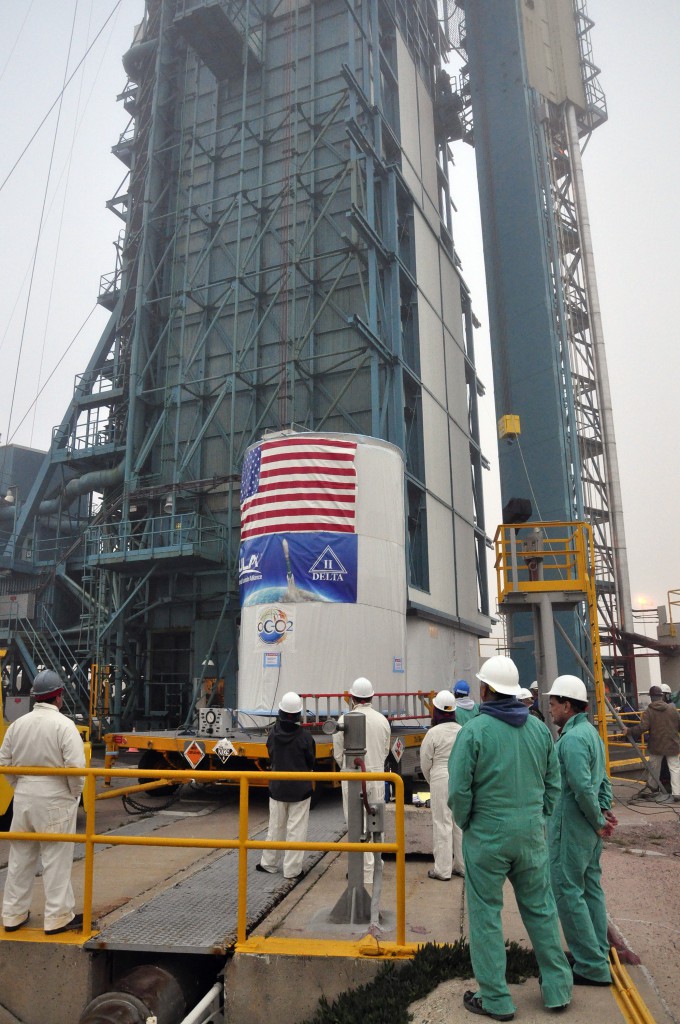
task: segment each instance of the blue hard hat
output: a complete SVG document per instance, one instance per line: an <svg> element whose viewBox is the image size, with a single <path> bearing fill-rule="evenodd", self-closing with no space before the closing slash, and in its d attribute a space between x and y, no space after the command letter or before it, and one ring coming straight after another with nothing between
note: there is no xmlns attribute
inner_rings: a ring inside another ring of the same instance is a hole
<svg viewBox="0 0 680 1024"><path fill-rule="evenodd" d="M470 687L466 680L459 680L455 683L454 690L454 696L464 696L469 695L470 691Z"/></svg>

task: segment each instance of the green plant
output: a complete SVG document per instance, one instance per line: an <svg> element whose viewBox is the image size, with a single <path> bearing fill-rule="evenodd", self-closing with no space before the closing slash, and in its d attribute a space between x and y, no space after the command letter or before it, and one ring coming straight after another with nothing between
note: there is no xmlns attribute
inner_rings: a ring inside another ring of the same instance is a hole
<svg viewBox="0 0 680 1024"><path fill-rule="evenodd" d="M404 963L385 962L372 982L343 993L330 1004L323 996L314 1014L305 1024L381 1024L408 1024L413 1018L407 1008L410 1004L424 997L442 982L456 978L471 978L473 974L468 943L463 941L452 944L437 945L429 943L419 947L413 959ZM534 953L513 942L506 942L507 962L506 979L511 983L521 983L529 977L538 975L538 967Z"/></svg>

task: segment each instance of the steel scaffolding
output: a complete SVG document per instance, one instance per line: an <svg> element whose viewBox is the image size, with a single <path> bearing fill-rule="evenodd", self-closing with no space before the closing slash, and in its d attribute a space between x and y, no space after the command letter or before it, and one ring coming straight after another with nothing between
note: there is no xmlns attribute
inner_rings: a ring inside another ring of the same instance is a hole
<svg viewBox="0 0 680 1024"><path fill-rule="evenodd" d="M427 311L416 255L415 212L427 204L406 172L402 134L400 66L412 65L425 84L437 128L423 160L436 169L436 205L426 213L443 261L455 269L447 167L455 117L437 116L450 102L450 91L441 98L441 68L448 45L434 0L416 4L398 0L147 0L145 17L123 62L129 79L120 97L132 120L112 150L127 169L125 181L108 206L124 223L113 273L103 276L99 300L111 316L19 514L3 560L15 573L22 568L60 634L69 638L84 691L93 683L92 717L117 727L137 721L177 726L188 720L211 669L227 704L237 700L239 484L246 448L270 429L342 431L382 437L405 451L409 584L427 594L435 551L429 549L427 508L431 497L423 407L434 399L420 367L424 344L418 320ZM469 467L447 509L453 524L464 523L474 579L461 578L461 590L473 594L470 614L458 607L456 625L482 635L488 627L488 597L477 400L482 391L474 366L473 318L468 291L458 276L458 321L435 309L444 344L459 345L464 414L444 400L447 431L458 431L446 464ZM32 652L20 654L27 672L36 666ZM8 628L6 640L16 646L21 630ZM40 659L64 670L57 653ZM46 535L55 550L43 552Z"/></svg>
<svg viewBox="0 0 680 1024"><path fill-rule="evenodd" d="M590 31L593 25L583 0L538 6L532 14L551 40L549 21L568 11L580 72L583 102L547 96L531 84L525 14L514 2L503 9L503 28L485 0L465 6L452 0L446 5L452 41L465 62L460 73L460 93L464 100L463 137L477 148L492 324L497 415L518 414L523 430L512 453L500 442L503 501L522 496L532 497L535 517L587 521L592 528L596 555L596 587L600 638L608 670L625 667L630 691L634 688L634 662L622 632L630 628L631 603L614 429L581 157L592 131L607 120L606 104L593 58ZM483 81L485 62L501 61L501 54L517 73L502 99L494 82ZM589 632L586 621L574 621L572 637L577 646L584 650ZM509 308L516 294L524 294L525 308ZM530 306L542 310L541 317L526 312Z"/></svg>

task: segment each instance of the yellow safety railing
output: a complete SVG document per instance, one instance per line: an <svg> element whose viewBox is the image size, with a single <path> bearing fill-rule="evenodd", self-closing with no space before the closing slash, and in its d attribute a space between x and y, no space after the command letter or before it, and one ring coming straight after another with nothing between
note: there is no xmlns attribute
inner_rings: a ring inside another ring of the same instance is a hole
<svg viewBox="0 0 680 1024"><path fill-rule="evenodd" d="M92 907L94 872L95 845L192 848L201 849L235 849L239 852L238 873L237 944L246 942L247 910L247 855L250 850L272 849L332 852L393 853L396 859L396 947L412 950L406 942L405 895L404 788L401 776L390 772L312 772L159 770L87 768L0 767L0 775L49 776L85 776L83 803L86 815L85 831L71 834L24 832L0 833L0 840L79 843L85 845L83 897L83 932L45 937L42 932L26 928L11 934L12 941L42 941L79 942L92 936ZM315 782L370 781L391 782L395 791L395 841L378 843L307 841L303 842L269 841L249 838L249 788L251 784L261 785L263 780L311 780ZM117 797L162 785L193 782L213 783L223 781L238 782L240 789L239 823L238 836L232 839L214 837L198 838L117 835L113 833L97 834L95 823L96 800ZM101 794L96 792L96 779L103 779L106 785L111 779L149 779L151 783L113 789ZM0 939L10 937L0 931Z"/></svg>
<svg viewBox="0 0 680 1024"><path fill-rule="evenodd" d="M494 539L498 594L500 602L511 592L584 591L590 573L589 566L595 563L591 555L592 542L589 523L548 521L498 526Z"/></svg>
<svg viewBox="0 0 680 1024"><path fill-rule="evenodd" d="M496 556L495 565L497 575L498 597L501 605L510 594L521 593L572 592L575 596L583 595L588 613L595 698L595 721L605 747L606 772L610 773L609 740L607 729L607 716L600 645L595 573L595 552L591 525L584 522L569 522L549 521L499 526L494 539Z"/></svg>

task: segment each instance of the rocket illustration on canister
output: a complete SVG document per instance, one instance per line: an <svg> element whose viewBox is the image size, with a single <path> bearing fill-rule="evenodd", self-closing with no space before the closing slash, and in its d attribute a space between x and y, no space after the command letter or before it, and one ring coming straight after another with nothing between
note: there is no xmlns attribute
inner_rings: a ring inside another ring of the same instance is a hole
<svg viewBox="0 0 680 1024"><path fill-rule="evenodd" d="M315 601L314 595L298 588L295 582L290 557L288 540L283 538L281 541L286 565L286 578L287 584L286 589L281 599L283 601L292 602Z"/></svg>

